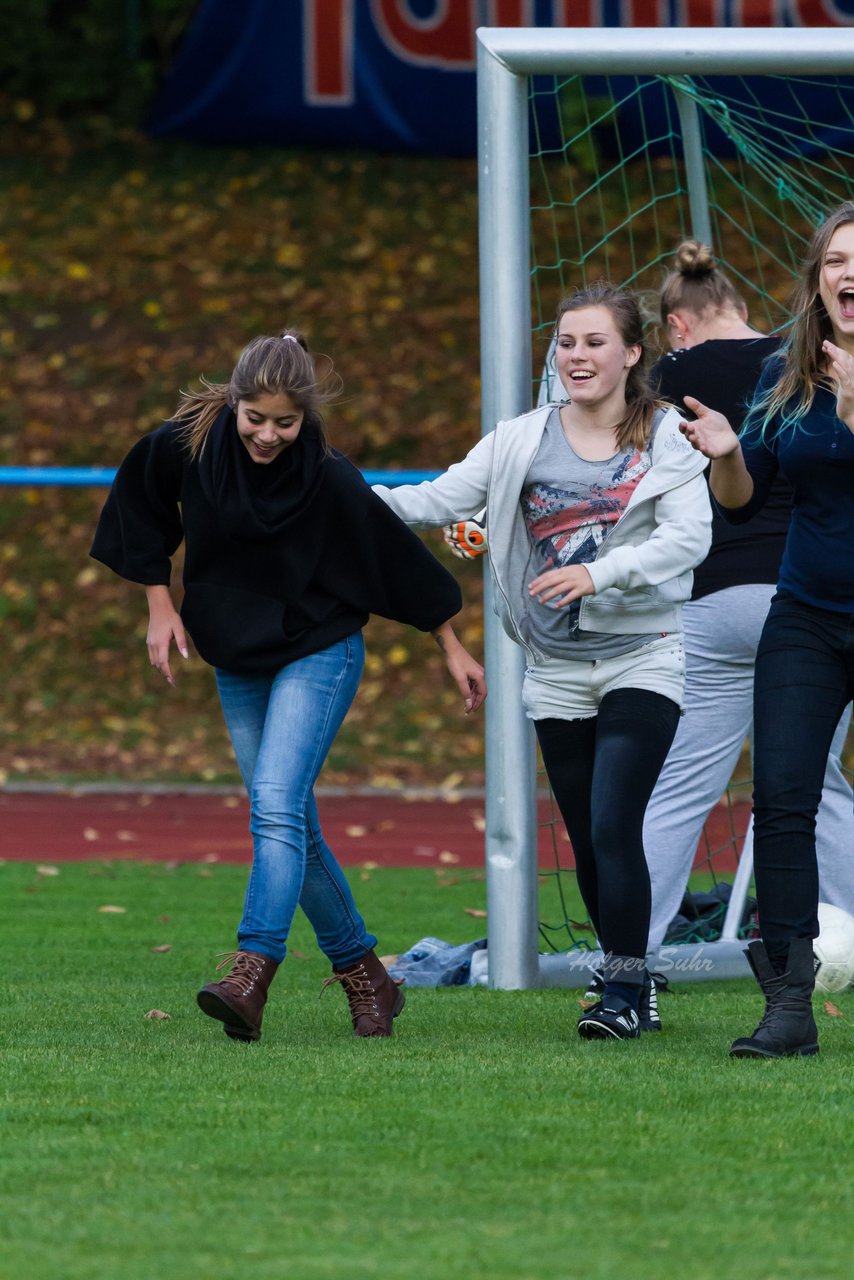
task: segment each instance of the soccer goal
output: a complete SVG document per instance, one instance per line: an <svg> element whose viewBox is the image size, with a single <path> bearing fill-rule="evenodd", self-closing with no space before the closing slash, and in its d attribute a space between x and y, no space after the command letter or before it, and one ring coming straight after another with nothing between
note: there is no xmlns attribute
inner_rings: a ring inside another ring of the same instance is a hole
<svg viewBox="0 0 854 1280"><path fill-rule="evenodd" d="M482 431L533 407L549 379L547 360L555 302L571 287L602 276L640 292L657 290L677 242L691 235L709 243L750 304L751 316L770 332L784 328L793 273L812 229L830 207L851 196L854 167L854 29L513 29L478 31L478 83L482 386ZM565 945L540 952L548 931L539 910L537 791L534 735L521 707L522 653L504 634L492 610L487 580L485 649L490 681L487 715L486 863L489 943L472 974L496 989L583 984L596 956L558 869L556 883ZM665 948L668 972L682 980L748 974L738 927L752 872L747 836L720 939Z"/></svg>

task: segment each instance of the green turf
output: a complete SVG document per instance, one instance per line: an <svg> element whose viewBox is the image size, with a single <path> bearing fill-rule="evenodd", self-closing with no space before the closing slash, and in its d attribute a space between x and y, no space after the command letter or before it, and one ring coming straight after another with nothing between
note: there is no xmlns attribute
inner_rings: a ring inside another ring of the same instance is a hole
<svg viewBox="0 0 854 1280"><path fill-rule="evenodd" d="M326 967L302 923L293 936L297 952L277 978L260 1045L234 1045L195 1008L194 991L211 976L215 952L229 947L245 878L244 868L65 865L55 877L38 876L32 865L0 865L4 958L1 1275L46 1280L112 1280L353 1277L357 1280L534 1280L572 1276L648 1280L685 1275L695 1280L828 1280L851 1276L852 1145L851 1070L854 1059L854 998L836 998L843 1017L829 1017L818 999L822 1058L778 1063L734 1062L726 1057L728 1041L753 1026L758 1002L750 983L684 987L661 1001L666 1031L631 1044L582 1044L574 1033L578 996L565 992L412 991L392 1041L354 1041L338 989L317 998ZM353 872L358 899L388 953L429 932L456 942L475 936L484 923L464 911L483 907L484 883L465 872L443 885L431 870ZM151 1007L170 1012L171 1021L145 1021ZM124 906L125 914L100 913L102 905Z"/></svg>

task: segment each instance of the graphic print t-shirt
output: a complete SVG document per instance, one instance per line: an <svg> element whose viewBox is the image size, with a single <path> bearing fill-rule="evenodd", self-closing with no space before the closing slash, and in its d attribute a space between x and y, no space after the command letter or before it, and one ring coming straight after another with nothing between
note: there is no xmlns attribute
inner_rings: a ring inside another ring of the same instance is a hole
<svg viewBox="0 0 854 1280"><path fill-rule="evenodd" d="M648 452L631 448L603 461L589 461L580 457L565 438L557 406L550 415L537 453L526 476L520 500L531 550L522 591L521 618L523 638L539 651L550 656L586 660L615 656L643 646L661 634L617 635L578 630L580 601L556 608L552 601L542 604L529 596L527 586L535 577L549 569L592 562L652 463Z"/></svg>

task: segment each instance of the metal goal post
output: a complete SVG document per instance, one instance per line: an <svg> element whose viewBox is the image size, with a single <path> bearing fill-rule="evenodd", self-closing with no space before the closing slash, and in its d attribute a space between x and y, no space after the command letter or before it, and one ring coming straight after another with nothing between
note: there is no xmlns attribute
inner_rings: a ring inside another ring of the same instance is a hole
<svg viewBox="0 0 854 1280"><path fill-rule="evenodd" d="M481 28L477 34L479 230L482 400L482 434L490 432L498 421L527 411L532 405L531 368L532 354L529 209L528 80L532 75L854 75L854 28L563 29ZM490 682L487 716L486 852L488 951L480 955L472 976L502 990L550 985L582 986L597 953L586 953L584 965L570 957L538 955L536 788L534 735L522 709L521 688L524 666L521 650L504 634L491 607L491 585L486 581L485 650ZM733 903L721 941L667 948L663 954L673 975L683 979L742 976L748 972L735 931L738 901ZM709 240L709 216L696 107L687 95L678 102L692 228L696 237ZM745 850L735 888L743 901L750 875L749 853Z"/></svg>

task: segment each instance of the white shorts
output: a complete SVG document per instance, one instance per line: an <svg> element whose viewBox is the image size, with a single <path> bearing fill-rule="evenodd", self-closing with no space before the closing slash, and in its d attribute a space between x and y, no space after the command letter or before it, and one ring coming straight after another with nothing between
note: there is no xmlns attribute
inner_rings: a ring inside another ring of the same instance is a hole
<svg viewBox="0 0 854 1280"><path fill-rule="evenodd" d="M664 695L682 708L685 673L682 634L668 634L641 648L619 656L599 660L579 661L542 655L526 668L521 698L529 719L583 719L595 716L604 696L615 689L626 688L643 689Z"/></svg>

